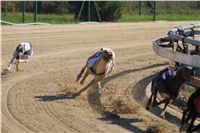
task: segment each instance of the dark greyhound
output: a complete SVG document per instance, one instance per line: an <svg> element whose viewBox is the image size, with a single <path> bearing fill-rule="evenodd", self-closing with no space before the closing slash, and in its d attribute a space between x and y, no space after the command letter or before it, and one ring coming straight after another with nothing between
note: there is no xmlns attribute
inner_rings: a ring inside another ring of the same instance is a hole
<svg viewBox="0 0 200 133"><path fill-rule="evenodd" d="M190 119L191 121L187 129L187 132L193 132L197 130L198 129L200 129L200 123L197 127L193 128L194 123L197 117L200 117L200 112L198 112L196 105L195 106L194 101L198 99L199 97L200 99L200 88L197 88L197 89L189 98L186 109L183 112L182 120L181 122L181 126L180 131L184 126L185 128L185 125ZM199 104L198 106L200 106Z"/></svg>
<svg viewBox="0 0 200 133"><path fill-rule="evenodd" d="M168 105L170 103L179 96L179 95L181 91L181 87L185 82L186 81L190 81L192 78L193 71L186 67L182 67L184 68L179 69L174 77L165 80L161 79L161 76L164 70L159 73L153 80L152 83L151 92L152 92L150 97L146 106L147 111L152 103L152 107L158 106L159 105L163 103L165 103L165 105L161 114L161 117L164 118L166 108ZM165 99L157 103L156 97L157 99L157 92L159 92L164 98ZM152 101L153 98L153 103Z"/></svg>

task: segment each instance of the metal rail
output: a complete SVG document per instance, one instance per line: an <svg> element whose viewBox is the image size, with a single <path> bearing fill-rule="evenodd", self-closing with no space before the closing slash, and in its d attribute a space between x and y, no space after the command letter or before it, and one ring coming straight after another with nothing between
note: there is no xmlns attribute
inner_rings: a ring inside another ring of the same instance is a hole
<svg viewBox="0 0 200 133"><path fill-rule="evenodd" d="M200 24L190 24L192 25L188 25L180 27L176 27L172 29L168 32L168 36L162 37L159 38L153 41L153 49L155 53L162 57L170 59L175 61L192 67L196 69L194 70L200 71L200 40L197 40L196 37L200 35L200 29L198 31L198 29L200 26ZM200 83L198 79L198 81L193 80L193 81L187 83L192 85L200 88ZM199 74L195 75L196 77L200 78L200 74L198 73ZM189 48L194 48L193 51L190 51ZM181 42L181 46L180 48L180 43L178 42Z"/></svg>
<svg viewBox="0 0 200 133"><path fill-rule="evenodd" d="M153 43L153 48L154 52L160 56L173 60L177 62L181 62L180 63L194 67L196 67L200 68L200 56L198 55L192 55L184 53L179 52L177 51L173 51L173 50L168 48L168 49L163 44L161 40L163 39L161 38L154 40ZM161 45L163 46L160 46Z"/></svg>
<svg viewBox="0 0 200 133"><path fill-rule="evenodd" d="M171 30L170 30L168 34L171 39L175 39L178 40L186 42L184 43L189 43L196 46L200 46L200 40L196 40L192 38L189 37L193 34L194 35L200 35L200 31L196 30L194 32L194 28L200 28L200 24L192 24L190 25L180 27L176 27ZM190 30L191 31L186 31L186 30Z"/></svg>

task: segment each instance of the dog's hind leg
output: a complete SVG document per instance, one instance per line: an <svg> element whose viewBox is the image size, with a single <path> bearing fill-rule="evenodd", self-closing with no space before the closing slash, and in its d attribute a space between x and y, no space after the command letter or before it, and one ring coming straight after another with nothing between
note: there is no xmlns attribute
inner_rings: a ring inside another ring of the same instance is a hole
<svg viewBox="0 0 200 133"><path fill-rule="evenodd" d="M179 130L181 133L184 129L185 131L186 125L186 121L185 123L186 118L185 118L188 114L189 109L187 107L183 112L182 118L181 121L181 125Z"/></svg>
<svg viewBox="0 0 200 133"><path fill-rule="evenodd" d="M83 84L85 80L89 74L88 70L87 70L84 75L84 76L80 82L80 84Z"/></svg>
<svg viewBox="0 0 200 133"><path fill-rule="evenodd" d="M166 99L166 102L162 112L160 115L163 119L165 119L165 115L166 109L169 103L173 102L172 101L171 99Z"/></svg>
<svg viewBox="0 0 200 133"><path fill-rule="evenodd" d="M153 79L151 85L151 95L146 106L146 109L149 110L149 108L152 102L152 98L153 100L155 96L156 89L154 85L155 79Z"/></svg>
<svg viewBox="0 0 200 133"><path fill-rule="evenodd" d="M153 101L152 106L153 107L158 106L157 97L157 93L158 93L157 89L154 89L153 93L154 93Z"/></svg>
<svg viewBox="0 0 200 133"><path fill-rule="evenodd" d="M195 118L196 120L196 116L195 112L193 112L191 121L189 126L187 130L187 132L192 132L192 128L194 124Z"/></svg>
<svg viewBox="0 0 200 133"><path fill-rule="evenodd" d="M146 109L149 110L150 105L152 101L153 95L154 95L153 92L152 92L150 97L146 106Z"/></svg>
<svg viewBox="0 0 200 133"><path fill-rule="evenodd" d="M188 113L189 109L188 108L184 110L183 113L181 123L182 126L185 122L185 118Z"/></svg>

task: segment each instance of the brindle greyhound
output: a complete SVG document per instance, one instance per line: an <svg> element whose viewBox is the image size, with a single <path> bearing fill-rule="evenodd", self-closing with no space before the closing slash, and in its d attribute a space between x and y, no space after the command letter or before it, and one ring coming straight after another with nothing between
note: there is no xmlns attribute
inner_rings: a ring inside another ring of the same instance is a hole
<svg viewBox="0 0 200 133"><path fill-rule="evenodd" d="M186 109L183 112L183 114L181 123L180 132L183 128L184 126L185 128L185 124L190 120L191 120L189 125L187 129L187 132L193 132L199 129L200 129L200 124L194 128L194 126L193 126L196 119L196 118L200 117L200 112L198 112L196 108L199 108L195 106L200 106L200 105L195 105L194 102L196 100L199 98L200 98L200 88L197 88L197 89L189 98Z"/></svg>
<svg viewBox="0 0 200 133"><path fill-rule="evenodd" d="M106 76L107 75L111 72L112 68L114 65L114 60L115 56L113 51L110 49L105 49L100 53L100 57L90 68L88 65L89 60L94 56L94 55L88 58L88 59L85 66L82 69L78 75L76 81L80 81L79 80L87 67L87 70L84 75L80 82L82 85L89 74L94 75L94 79L91 81L84 87L79 91L73 95L75 97L79 95L89 87L94 84L97 84L101 89L101 85L100 83Z"/></svg>
<svg viewBox="0 0 200 133"><path fill-rule="evenodd" d="M152 102L152 106L154 107L157 106L163 103L165 103L165 105L161 114L161 117L164 118L166 108L168 104L172 102L172 101L178 97L181 91L181 87L186 81L190 81L192 79L193 71L187 68L188 67L184 67L179 70L178 70L176 75L170 79L164 81L160 78L162 74L162 71L154 78L152 82L152 86L151 91L152 93L150 97L146 106L146 108L148 111L150 106ZM157 92L159 92L164 98L165 96L164 100L161 101L157 103L156 100L157 96ZM152 101L153 98L153 103Z"/></svg>

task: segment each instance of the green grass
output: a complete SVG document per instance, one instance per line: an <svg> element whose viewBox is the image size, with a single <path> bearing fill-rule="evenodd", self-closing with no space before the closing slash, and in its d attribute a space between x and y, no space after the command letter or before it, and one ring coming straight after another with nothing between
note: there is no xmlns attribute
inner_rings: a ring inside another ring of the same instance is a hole
<svg viewBox="0 0 200 133"><path fill-rule="evenodd" d="M200 14L191 14L193 15L189 14L160 14L156 15L156 21L164 20L171 21L179 21L184 20L186 21L189 20L187 21L192 20L200 20ZM147 21L152 21L153 19L153 14L147 15L141 14L143 15L122 15L122 17L117 21L120 22L132 22Z"/></svg>
<svg viewBox="0 0 200 133"><path fill-rule="evenodd" d="M188 86L187 90L186 91L190 93L194 93L195 91L195 87L191 86Z"/></svg>
<svg viewBox="0 0 200 133"><path fill-rule="evenodd" d="M151 21L153 18L153 16L147 15L122 15L120 19L119 18L118 22L132 22L147 21Z"/></svg>
<svg viewBox="0 0 200 133"><path fill-rule="evenodd" d="M37 22L40 22L54 24L63 24L76 23L76 21L73 15L69 14L62 14L64 15L56 14L39 14L38 12L37 17ZM171 21L192 20L200 20L200 14L191 13L191 14L172 13L168 14L160 14L156 15L156 21L163 20ZM137 14L127 15L125 14L121 16L121 18L117 21L120 22L137 22L148 21L152 21L153 19L153 14L149 14L135 15ZM2 20L14 23L21 23L23 22L22 17L22 13L20 12L16 12L18 13L7 13L6 18L4 15L6 14L2 13L1 16L1 20ZM30 23L34 21L34 14L32 13L25 13L25 23Z"/></svg>
<svg viewBox="0 0 200 133"><path fill-rule="evenodd" d="M40 14L42 15L38 15L38 19L40 22L44 22L54 24L59 24L57 23L61 24L70 23L74 23L77 21L75 20L73 15L64 15L50 14Z"/></svg>
<svg viewBox="0 0 200 133"><path fill-rule="evenodd" d="M70 23L74 23L76 22L73 15L67 14L68 15L63 14L65 15L55 14L37 14L37 22L49 23L54 24L59 24ZM6 18L3 12L1 15L1 20L2 20L14 23L21 23L23 22L22 13L7 13ZM32 13L25 13L25 23L30 23L34 21L34 14Z"/></svg>

